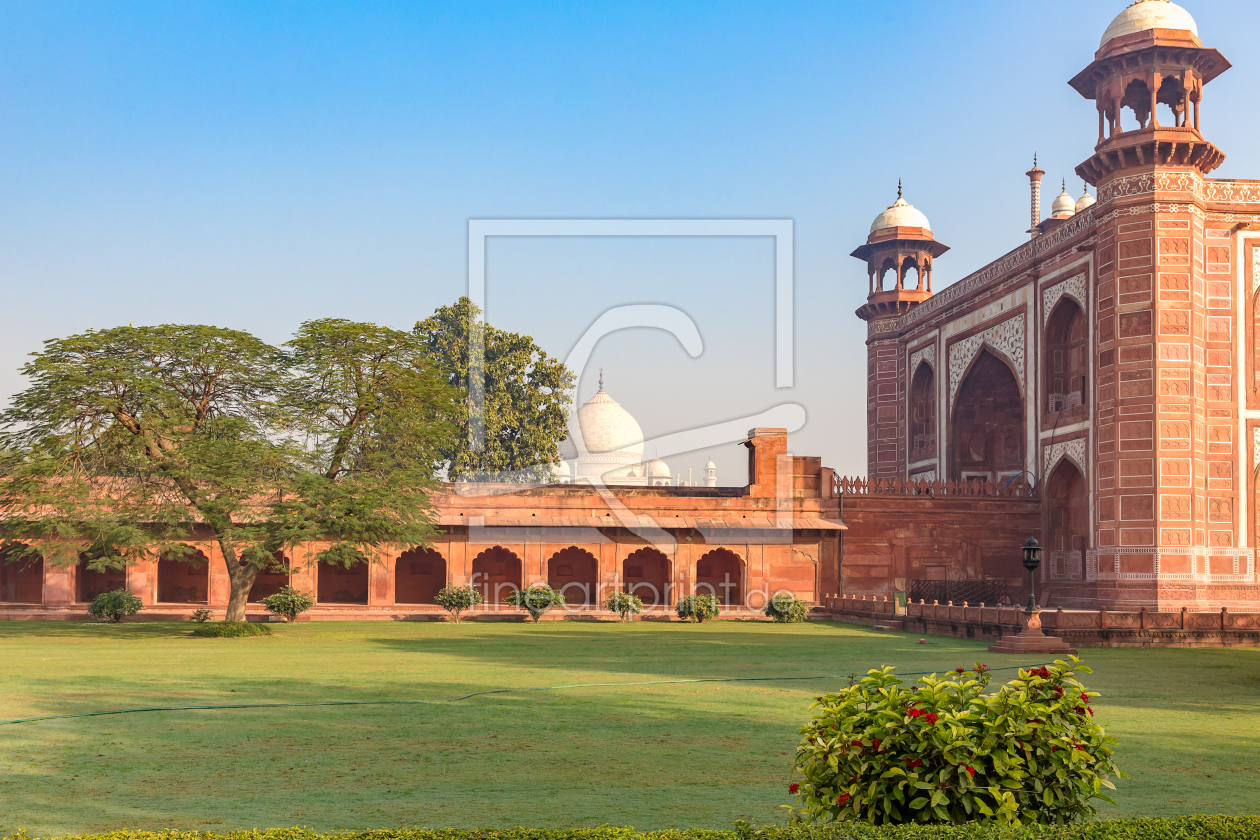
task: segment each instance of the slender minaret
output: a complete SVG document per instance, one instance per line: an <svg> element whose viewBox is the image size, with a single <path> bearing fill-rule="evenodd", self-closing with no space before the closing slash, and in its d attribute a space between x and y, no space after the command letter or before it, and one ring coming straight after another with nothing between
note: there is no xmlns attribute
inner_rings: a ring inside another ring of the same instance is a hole
<svg viewBox="0 0 1260 840"><path fill-rule="evenodd" d="M1046 173L1037 166L1037 154L1034 153L1034 167L1025 174L1030 178L1031 198L1031 227L1029 233L1033 239L1041 234L1037 227L1041 221L1041 179Z"/></svg>
<svg viewBox="0 0 1260 840"><path fill-rule="evenodd" d="M716 487L717 483L716 466L711 459L707 461L705 468L705 486L710 487Z"/></svg>

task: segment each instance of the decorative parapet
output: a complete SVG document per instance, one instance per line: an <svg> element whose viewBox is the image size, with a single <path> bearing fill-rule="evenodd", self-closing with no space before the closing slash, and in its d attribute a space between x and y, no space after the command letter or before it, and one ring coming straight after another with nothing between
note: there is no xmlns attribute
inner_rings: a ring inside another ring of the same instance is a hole
<svg viewBox="0 0 1260 840"><path fill-rule="evenodd" d="M926 498L945 497L975 497L1038 498L1036 490L1018 482L1001 485L983 481L953 481L892 478L888 479L833 476L833 490L835 494L875 496L921 496Z"/></svg>

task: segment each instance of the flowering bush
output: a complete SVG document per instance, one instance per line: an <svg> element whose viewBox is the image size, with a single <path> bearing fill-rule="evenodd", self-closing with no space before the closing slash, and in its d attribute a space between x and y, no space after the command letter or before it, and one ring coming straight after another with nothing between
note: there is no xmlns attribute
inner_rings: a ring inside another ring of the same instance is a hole
<svg viewBox="0 0 1260 840"><path fill-rule="evenodd" d="M485 600L479 590L472 586L454 586L448 583L439 592L435 598L435 602L446 609L453 616L455 623L459 623L461 614L463 611L482 604Z"/></svg>
<svg viewBox="0 0 1260 840"><path fill-rule="evenodd" d="M509 605L527 610L533 622L537 623L545 612L553 607L562 607L567 606L561 591L552 589L548 584L538 583L526 589L515 590L508 595L505 601Z"/></svg>
<svg viewBox="0 0 1260 840"><path fill-rule="evenodd" d="M89 605L88 611L93 617L114 622L120 622L123 617L134 615L143 608L143 603L140 598L125 589L120 589L98 594Z"/></svg>
<svg viewBox="0 0 1260 840"><path fill-rule="evenodd" d="M1091 672L1074 657L1047 667L1025 670L994 693L984 693L991 679L986 666L925 678L906 688L889 667L874 671L845 690L818 698L811 708L819 710L803 732L794 768L804 779L788 791L796 795L799 807L786 806L796 823L863 819L873 823L958 823L985 818L1010 824L1072 822L1094 814L1093 798L1111 802L1101 789L1115 789L1108 776L1121 774L1111 758L1116 741L1094 722L1089 700L1096 695L1076 680L1076 672Z"/></svg>
<svg viewBox="0 0 1260 840"><path fill-rule="evenodd" d="M613 590L608 593L604 605L607 610L618 613L623 621L627 620L630 615L640 613L643 607L642 601L639 597L625 592Z"/></svg>
<svg viewBox="0 0 1260 840"><path fill-rule="evenodd" d="M778 623L798 623L806 621L809 609L808 604L796 598L789 593L779 593L769 599L764 610L765 615Z"/></svg>
<svg viewBox="0 0 1260 840"><path fill-rule="evenodd" d="M687 596L680 598L676 606L676 612L679 618L698 623L717 618L719 611L719 604L717 599L714 595L704 594Z"/></svg>

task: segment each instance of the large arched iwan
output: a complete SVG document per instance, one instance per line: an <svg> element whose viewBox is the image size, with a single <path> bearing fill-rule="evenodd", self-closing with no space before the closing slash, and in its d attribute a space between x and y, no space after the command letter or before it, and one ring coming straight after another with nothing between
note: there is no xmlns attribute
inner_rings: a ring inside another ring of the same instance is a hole
<svg viewBox="0 0 1260 840"><path fill-rule="evenodd" d="M979 354L958 390L953 410L950 453L950 472L953 479L1005 482L1025 469L1026 419L1021 391L1017 380L1006 363L986 348Z"/></svg>
<svg viewBox="0 0 1260 840"><path fill-rule="evenodd" d="M695 590L696 594L715 595L723 607L738 607L742 605L743 589L743 564L738 555L726 549L718 548L708 552L699 558L696 565Z"/></svg>
<svg viewBox="0 0 1260 840"><path fill-rule="evenodd" d="M668 557L658 549L645 547L636 550L626 557L622 565L623 590L640 598L645 607L668 606L672 603L671 565Z"/></svg>
<svg viewBox="0 0 1260 840"><path fill-rule="evenodd" d="M199 604L208 604L209 582L209 561L205 554L195 549L191 554L185 554L179 559L173 559L173 555L160 557L157 563L157 599L158 603Z"/></svg>
<svg viewBox="0 0 1260 840"><path fill-rule="evenodd" d="M447 582L447 563L442 554L431 548L417 547L404 552L394 562L395 582L395 604L435 604L437 595Z"/></svg>
<svg viewBox="0 0 1260 840"><path fill-rule="evenodd" d="M37 604L42 602L44 565L43 557L38 555L19 558L15 556L20 547L26 546L11 545L0 549L0 603L22 603Z"/></svg>
<svg viewBox="0 0 1260 840"><path fill-rule="evenodd" d="M474 560L472 566L472 585L480 591L486 604L499 604L504 602L514 590L522 588L522 565L519 557L509 550L496 545L481 552Z"/></svg>
<svg viewBox="0 0 1260 840"><path fill-rule="evenodd" d="M1074 462L1064 457L1056 466L1047 485L1046 495L1047 527L1048 575L1051 579L1078 580L1083 579L1084 561L1088 545L1089 523L1088 496L1084 479Z"/></svg>
<svg viewBox="0 0 1260 840"><path fill-rule="evenodd" d="M561 592L568 607L596 606L598 597L598 562L596 557L586 550L571 545L555 553L547 562L547 579L550 587Z"/></svg>

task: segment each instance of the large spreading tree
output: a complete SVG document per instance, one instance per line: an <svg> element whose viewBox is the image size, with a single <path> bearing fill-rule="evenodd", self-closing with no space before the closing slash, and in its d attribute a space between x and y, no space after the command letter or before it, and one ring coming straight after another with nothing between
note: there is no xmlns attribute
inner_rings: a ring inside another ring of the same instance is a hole
<svg viewBox="0 0 1260 840"><path fill-rule="evenodd" d="M483 322L480 310L465 296L452 305L437 309L433 315L415 325L414 333L425 342L429 353L451 386L461 391L463 406L457 418L457 429L443 453L450 477L525 482L550 481L552 465L560 461L560 443L565 439L575 377L561 361L548 356L530 337L497 329ZM469 367L476 362L473 337L479 330L483 340L481 395L469 391ZM478 440L477 429L485 430Z"/></svg>
<svg viewBox="0 0 1260 840"><path fill-rule="evenodd" d="M0 482L0 511L9 562L37 552L52 564L115 568L155 556L192 562L198 555L188 542L213 540L224 557L232 586L226 620L243 621L248 594L258 574L300 544L321 543L314 560L348 566L368 561L388 545L427 545L435 532L429 497L458 414L455 392L429 358L425 341L417 334L329 318L305 323L286 346L275 348L244 332L207 326L119 327L49 341L22 369L30 384L0 417L4 475Z"/></svg>

